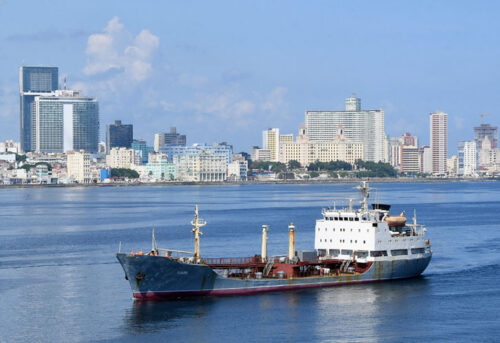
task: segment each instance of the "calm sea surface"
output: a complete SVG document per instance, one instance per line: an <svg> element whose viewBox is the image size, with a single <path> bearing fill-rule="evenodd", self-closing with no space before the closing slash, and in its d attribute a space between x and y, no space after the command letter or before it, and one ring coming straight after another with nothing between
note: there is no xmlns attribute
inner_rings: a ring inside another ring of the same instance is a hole
<svg viewBox="0 0 500 343"><path fill-rule="evenodd" d="M200 205L200 214L209 224L202 229L201 250L203 256L251 256L260 252L261 224L269 224L269 254L286 254L288 250L287 226L292 220L296 226L297 249L312 249L315 220L320 217L321 208L333 204L334 199L359 198L353 185L277 185L72 188L0 189L0 342L140 341L145 342L375 342L499 342L500 335L500 182L457 182L453 183L376 184L370 200L392 204L394 214L404 209L410 218L416 208L419 223L426 223L434 254L430 266L420 279L258 295L150 303L134 302L123 272L114 255L121 241L123 251L151 248L151 228L156 227L157 241L161 247L192 250L193 241L189 223L192 218L195 203Z"/></svg>

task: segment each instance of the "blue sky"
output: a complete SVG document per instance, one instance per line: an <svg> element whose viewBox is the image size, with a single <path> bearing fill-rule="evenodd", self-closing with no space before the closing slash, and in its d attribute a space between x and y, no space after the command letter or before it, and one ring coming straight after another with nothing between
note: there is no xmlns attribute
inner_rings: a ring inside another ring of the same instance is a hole
<svg viewBox="0 0 500 343"><path fill-rule="evenodd" d="M134 136L152 142L154 132L167 131L171 125L188 135L188 143L223 141L233 143L237 152L261 143L261 131L269 127L279 127L283 133L295 133L304 120L304 111L308 109L344 109L344 99L354 93L361 97L363 108L384 108L386 132L394 137L407 131L419 136L420 144L429 144L429 112L441 109L449 114L449 153L455 153L457 141L472 138L472 127L480 123L480 113L491 113L484 121L499 125L500 43L499 3L492 1L380 1L116 1L40 1L0 0L0 140L19 138L18 68L22 65L51 65L59 67L60 78L67 77L69 87L82 89L85 94L97 97L100 103L102 140L105 125L117 119L134 124Z"/></svg>

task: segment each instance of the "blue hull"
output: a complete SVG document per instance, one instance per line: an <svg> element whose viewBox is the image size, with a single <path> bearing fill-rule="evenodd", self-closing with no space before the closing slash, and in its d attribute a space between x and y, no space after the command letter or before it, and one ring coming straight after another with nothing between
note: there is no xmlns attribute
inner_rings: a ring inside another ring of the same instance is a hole
<svg viewBox="0 0 500 343"><path fill-rule="evenodd" d="M176 298L190 296L205 296L251 294L287 290L337 286L346 284L374 282L387 280L409 278L418 276L427 268L432 256L430 252L418 258L387 261L375 261L368 270L362 274L351 274L336 276L323 276L288 278L240 279L224 277L213 271L209 266L183 263L167 258L159 256L138 255L134 256L123 254L116 255L124 270L132 289L134 298L139 299L151 299Z"/></svg>

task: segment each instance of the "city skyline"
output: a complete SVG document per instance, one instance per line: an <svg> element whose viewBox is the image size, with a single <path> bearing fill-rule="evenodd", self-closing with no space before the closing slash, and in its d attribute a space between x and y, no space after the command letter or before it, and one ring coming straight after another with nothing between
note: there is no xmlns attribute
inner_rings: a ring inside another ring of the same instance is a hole
<svg viewBox="0 0 500 343"><path fill-rule="evenodd" d="M408 131L420 138L422 144L429 144L428 114L441 110L449 114L449 152L455 151L458 141L472 139L471 128L480 124L480 113L492 113L487 122L498 127L499 106L494 100L499 81L495 65L500 53L495 43L497 3L482 7L457 3L453 7L431 2L393 6L389 3L332 4L321 1L313 7L295 3L226 4L217 9L205 3L161 4L153 6L113 2L100 4L98 12L93 5L56 3L58 12L34 1L30 6L34 12L45 14L48 20L36 21L28 30L21 19L22 4L4 0L0 5L0 19L4 23L0 39L5 47L0 54L2 78L0 82L0 139L19 139L19 99L18 68L23 65L59 66L59 84L67 77L69 89L81 89L84 94L99 99L101 110L101 141L104 136L104 126L118 118L135 126L136 138L144 139L152 146L154 132L165 132L174 125L194 142L230 141L239 152L259 143L260 132L267 127L279 127L283 133L296 132L307 110L337 110L343 108L343 99L354 92L363 99L363 108L384 109L389 136L397 136ZM71 11L73 21L58 20ZM185 13L189 13L197 25L191 25ZM260 25L248 25L259 20Z"/></svg>

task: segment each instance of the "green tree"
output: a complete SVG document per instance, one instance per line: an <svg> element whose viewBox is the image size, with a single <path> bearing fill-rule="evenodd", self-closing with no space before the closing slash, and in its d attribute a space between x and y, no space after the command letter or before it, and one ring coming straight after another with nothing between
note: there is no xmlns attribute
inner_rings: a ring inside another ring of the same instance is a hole
<svg viewBox="0 0 500 343"><path fill-rule="evenodd" d="M139 176L138 172L134 170L125 168L112 168L111 171L111 177L115 177L134 178L138 178Z"/></svg>
<svg viewBox="0 0 500 343"><path fill-rule="evenodd" d="M297 169L301 168L301 163L296 160L290 160L288 163L288 168L294 170L292 169Z"/></svg>
<svg viewBox="0 0 500 343"><path fill-rule="evenodd" d="M313 170L310 174L311 178L315 178L319 176L320 174L318 172L314 171Z"/></svg>

